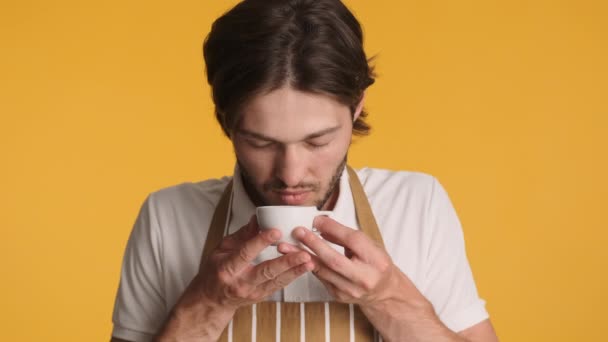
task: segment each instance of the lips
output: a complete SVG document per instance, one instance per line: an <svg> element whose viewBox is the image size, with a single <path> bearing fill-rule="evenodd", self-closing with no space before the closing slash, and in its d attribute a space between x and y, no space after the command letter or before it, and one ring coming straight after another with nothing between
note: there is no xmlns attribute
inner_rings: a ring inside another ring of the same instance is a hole
<svg viewBox="0 0 608 342"><path fill-rule="evenodd" d="M287 192L289 191L277 191L276 193L279 197L282 203L288 205L300 205L305 204L307 200L310 196L311 191Z"/></svg>

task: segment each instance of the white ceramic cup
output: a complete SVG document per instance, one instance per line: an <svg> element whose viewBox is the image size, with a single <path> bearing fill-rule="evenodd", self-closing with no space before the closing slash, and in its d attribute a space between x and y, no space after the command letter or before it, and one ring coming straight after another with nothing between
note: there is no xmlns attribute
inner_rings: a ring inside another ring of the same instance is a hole
<svg viewBox="0 0 608 342"><path fill-rule="evenodd" d="M261 230L273 228L280 230L282 233L282 238L276 243L284 242L298 245L300 242L292 236L292 231L297 227L304 227L314 232L313 223L316 216L324 216L333 217L332 211L320 211L314 206L263 206L256 208L256 213L258 224Z"/></svg>

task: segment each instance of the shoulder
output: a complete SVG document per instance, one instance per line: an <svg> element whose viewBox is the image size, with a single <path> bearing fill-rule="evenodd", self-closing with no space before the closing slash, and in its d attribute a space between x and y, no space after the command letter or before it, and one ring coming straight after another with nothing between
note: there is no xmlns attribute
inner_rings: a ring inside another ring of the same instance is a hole
<svg viewBox="0 0 608 342"><path fill-rule="evenodd" d="M447 194L437 179L433 176L427 173L412 171L396 171L372 168L362 168L357 172L368 198L370 205L386 241L394 241L395 245L387 244L387 248L395 252L401 253L402 246L399 242L408 241L412 243L417 241L423 244L409 248L413 252L418 249L422 252L428 245L428 240L432 237L438 222L449 221L453 223L457 221Z"/></svg>
<svg viewBox="0 0 608 342"><path fill-rule="evenodd" d="M366 193L371 200L377 198L405 198L423 200L429 200L435 188L439 185L437 179L433 176L426 173L414 171L399 171L375 168L369 168L365 167L356 171Z"/></svg>
<svg viewBox="0 0 608 342"><path fill-rule="evenodd" d="M231 177L224 177L217 179L210 179L197 182L186 182L157 190L149 194L147 202L149 207L158 211L173 210L183 210L194 209L201 210L214 208L219 200L225 188L231 179Z"/></svg>
<svg viewBox="0 0 608 342"><path fill-rule="evenodd" d="M427 231L430 217L436 215L434 210L439 184L435 177L425 173L412 171L396 171L373 168L362 168L357 172L375 217L384 236L395 241L415 241ZM401 248L396 245L395 248Z"/></svg>
<svg viewBox="0 0 608 342"><path fill-rule="evenodd" d="M206 227L223 192L232 177L224 177L219 179L210 179L198 182L187 182L160 189L149 194L142 208L142 212L148 219L149 225L160 232L164 239L174 239L180 234L190 235L197 234L201 227Z"/></svg>
<svg viewBox="0 0 608 342"><path fill-rule="evenodd" d="M447 219L457 220L451 200L446 190L437 178L427 173L412 171L397 171L373 168L363 168L356 171L359 177L374 212L381 217L389 217L401 220L417 221L418 225L423 231L429 227L422 227L427 224L434 224L436 220Z"/></svg>
<svg viewBox="0 0 608 342"><path fill-rule="evenodd" d="M196 233L197 226L205 224L213 212L215 206L229 181L231 177L224 177L220 179L211 179L203 181L183 183L160 189L149 193L141 207L131 234L132 240L151 239L158 244L166 238L172 239L178 231L187 234Z"/></svg>

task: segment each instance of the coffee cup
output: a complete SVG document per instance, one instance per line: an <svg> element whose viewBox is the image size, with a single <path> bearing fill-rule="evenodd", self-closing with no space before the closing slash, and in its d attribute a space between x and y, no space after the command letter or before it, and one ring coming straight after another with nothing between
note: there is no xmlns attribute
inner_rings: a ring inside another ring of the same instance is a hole
<svg viewBox="0 0 608 342"><path fill-rule="evenodd" d="M313 225L314 218L318 216L324 216L333 217L333 212L329 211L320 211L314 206L263 206L256 208L256 213L258 224L261 230L273 228L280 230L282 234L281 238L275 245L281 242L291 243L297 246L300 242L292 236L292 231L297 227L303 227L317 232Z"/></svg>

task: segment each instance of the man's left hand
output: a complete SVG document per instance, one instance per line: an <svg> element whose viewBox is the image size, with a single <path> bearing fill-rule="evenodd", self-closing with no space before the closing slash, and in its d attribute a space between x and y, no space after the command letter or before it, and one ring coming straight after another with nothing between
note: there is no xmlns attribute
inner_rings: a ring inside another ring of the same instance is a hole
<svg viewBox="0 0 608 342"><path fill-rule="evenodd" d="M310 230L301 227L296 229L292 234L297 238L314 253L313 257L314 267L313 272L324 284L336 300L347 303L356 303L363 307L372 306L378 309L385 305L403 304L415 308L419 306L426 308L429 303L408 278L393 263L390 257L380 245L368 237L361 231L346 227L328 217L320 216L315 219L314 224L321 234L323 240ZM341 254L326 243L323 239L345 248L345 255ZM295 247L282 243L279 247L280 252L292 252Z"/></svg>
<svg viewBox="0 0 608 342"><path fill-rule="evenodd" d="M320 231L322 239L310 230L300 227L294 230L293 235L313 252L311 256L314 264L313 273L326 287L332 296L339 302L358 304L364 314L386 341L464 341L464 339L451 331L439 320L430 301L423 296L413 283L393 262L385 250L361 231L346 227L327 217L318 216L313 225ZM285 253L294 252L300 248L283 242L278 247L280 252ZM345 253L341 254L323 240L345 247Z"/></svg>

